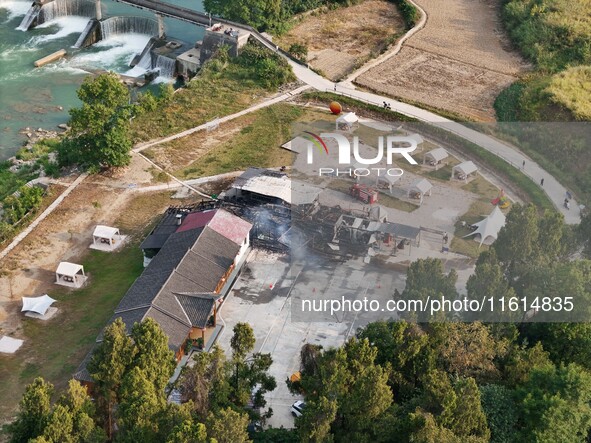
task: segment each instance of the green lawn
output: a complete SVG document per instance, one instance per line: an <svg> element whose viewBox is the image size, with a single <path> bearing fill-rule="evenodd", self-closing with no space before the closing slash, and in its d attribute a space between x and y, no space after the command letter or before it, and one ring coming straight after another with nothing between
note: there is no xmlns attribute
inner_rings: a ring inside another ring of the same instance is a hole
<svg viewBox="0 0 591 443"><path fill-rule="evenodd" d="M22 333L26 338L24 345L14 356L0 355L0 417L2 421L11 417L22 395L25 385L29 383L37 376L41 376L55 384L59 388L63 388L92 345L97 335L113 313L114 309L126 291L143 270L142 253L135 242L112 254L90 250L82 261L86 273L91 276L86 287L79 290L70 290L56 286L48 295L59 301L54 305L60 309L54 318L46 322L24 317L22 322L23 328Z"/></svg>
<svg viewBox="0 0 591 443"><path fill-rule="evenodd" d="M286 104L279 104L257 111L254 115L254 119L250 119L251 123L241 128L240 132L233 137L215 146L207 153L187 167L174 172L178 178L188 179L219 174L239 170L243 170L251 166L264 167L274 167L293 164L292 153L279 147L292 137L292 125L299 119L305 117L306 113L302 108ZM190 143L189 139L178 143Z"/></svg>

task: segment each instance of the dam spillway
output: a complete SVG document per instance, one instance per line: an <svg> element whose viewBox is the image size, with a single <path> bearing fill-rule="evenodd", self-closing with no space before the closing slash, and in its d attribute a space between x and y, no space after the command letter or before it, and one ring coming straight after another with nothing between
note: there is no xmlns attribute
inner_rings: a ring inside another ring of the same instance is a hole
<svg viewBox="0 0 591 443"><path fill-rule="evenodd" d="M145 17L129 16L116 16L100 21L101 39L104 40L117 35L135 33L153 36L159 36L159 29L157 21Z"/></svg>

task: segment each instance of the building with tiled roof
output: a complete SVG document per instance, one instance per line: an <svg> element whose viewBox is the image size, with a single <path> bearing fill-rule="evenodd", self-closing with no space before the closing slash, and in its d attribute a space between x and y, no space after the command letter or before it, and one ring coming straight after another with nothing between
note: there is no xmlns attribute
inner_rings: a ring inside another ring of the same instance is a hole
<svg viewBox="0 0 591 443"><path fill-rule="evenodd" d="M119 318L123 319L129 334L134 324L150 317L157 322L169 338L169 346L179 359L184 353L184 345L188 338L199 334L204 341L207 326L215 327L218 303L228 292L239 271L248 250L251 224L221 209L205 211L184 214L180 223L176 223L176 214L167 212L161 221L165 228L157 227L142 245L159 246L157 253L152 257L142 275L134 282L120 302L108 324ZM86 358L80 366L74 377L82 381L91 382L86 366L90 358ZM96 342L102 342L102 331ZM166 240L160 242L165 234ZM171 217L175 222L173 226Z"/></svg>

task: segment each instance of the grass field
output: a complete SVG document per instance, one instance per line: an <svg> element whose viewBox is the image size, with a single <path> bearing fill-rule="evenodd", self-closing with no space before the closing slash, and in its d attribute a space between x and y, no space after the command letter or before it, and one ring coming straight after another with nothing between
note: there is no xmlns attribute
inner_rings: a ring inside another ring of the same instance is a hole
<svg viewBox="0 0 591 443"><path fill-rule="evenodd" d="M56 306L59 310L55 317L46 322L25 317L22 322L23 335L29 337L16 355L0 355L0 416L7 419L15 409L26 385L36 377L41 376L55 384L59 388L63 388L96 339L97 334L111 316L114 309L126 291L143 270L142 254L137 243L131 243L119 252L109 253L89 251L82 261L86 273L91 275L86 287L76 291L56 286L48 295L57 300Z"/></svg>
<svg viewBox="0 0 591 443"><path fill-rule="evenodd" d="M386 0L366 0L357 4L335 8L321 8L313 13L305 13L295 19L295 23L288 32L275 36L274 40L279 46L288 51L294 45L301 45L307 48L307 61L312 68L322 73L331 80L341 79L364 62L384 51L403 31L406 26L396 5Z"/></svg>
<svg viewBox="0 0 591 443"><path fill-rule="evenodd" d="M174 172L178 178L187 179L214 175L222 173L245 169L251 166L266 167L274 167L292 164L292 153L279 147L291 138L292 124L305 113L301 108L285 104L281 104L262 109L253 114L242 119L243 126L238 122L240 128L234 136L215 145L202 156L191 164ZM170 147L174 149L190 142L181 140Z"/></svg>

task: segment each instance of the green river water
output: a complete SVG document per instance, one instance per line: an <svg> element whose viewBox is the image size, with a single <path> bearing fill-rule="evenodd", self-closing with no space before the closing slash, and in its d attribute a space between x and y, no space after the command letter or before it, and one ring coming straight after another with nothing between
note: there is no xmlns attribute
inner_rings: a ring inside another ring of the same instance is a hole
<svg viewBox="0 0 591 443"><path fill-rule="evenodd" d="M150 36L138 34L125 34L100 42L91 48L76 50L72 47L88 22L88 18L72 16L58 18L29 31L16 30L32 2L17 0L0 0L0 161L15 154L27 137L19 132L24 128L55 129L57 124L66 122L68 118L67 110L79 103L75 91L87 74L87 70L106 69L121 73L142 74L140 67L130 71L129 63L135 54L142 51ZM166 35L191 43L203 38L203 29L177 20L165 19ZM122 15L151 16L148 12L108 0L103 2L103 17ZM33 68L33 61L62 48L68 50L68 57L62 61L40 68ZM203 11L201 0L169 0L170 3Z"/></svg>

